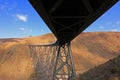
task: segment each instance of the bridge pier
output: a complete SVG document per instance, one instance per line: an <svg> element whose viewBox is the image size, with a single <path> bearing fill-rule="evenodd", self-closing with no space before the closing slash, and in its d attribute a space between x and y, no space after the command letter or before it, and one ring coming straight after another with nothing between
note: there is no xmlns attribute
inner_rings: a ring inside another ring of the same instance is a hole
<svg viewBox="0 0 120 80"><path fill-rule="evenodd" d="M74 80L75 78L75 73L74 64L72 56L71 45L70 47L70 42L68 43L66 43L62 45L59 45L59 46L56 58L55 62L54 71L53 69L54 73L53 71L53 78L52 76L53 79L51 80Z"/></svg>
<svg viewBox="0 0 120 80"><path fill-rule="evenodd" d="M34 74L32 74L31 80L75 80L75 77L76 73L75 75L74 63L73 61L71 47L70 42L68 43L66 43L62 45L58 43L46 45L29 45L30 49L30 54L34 64L34 72L35 70Z"/></svg>

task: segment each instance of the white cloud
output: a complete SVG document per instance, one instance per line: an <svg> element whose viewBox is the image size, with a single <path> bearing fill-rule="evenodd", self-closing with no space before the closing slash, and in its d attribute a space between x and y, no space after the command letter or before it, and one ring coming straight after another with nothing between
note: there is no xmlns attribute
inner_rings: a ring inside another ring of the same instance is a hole
<svg viewBox="0 0 120 80"><path fill-rule="evenodd" d="M110 31L117 32L119 31L117 29L114 29Z"/></svg>
<svg viewBox="0 0 120 80"><path fill-rule="evenodd" d="M27 20L27 15L19 14L16 15L18 19L24 22L28 21Z"/></svg>
<svg viewBox="0 0 120 80"><path fill-rule="evenodd" d="M26 33L30 33L34 31L33 30L25 28L26 27L20 27L19 30Z"/></svg>
<svg viewBox="0 0 120 80"><path fill-rule="evenodd" d="M25 28L22 27L18 29L22 30L20 31L25 31Z"/></svg>

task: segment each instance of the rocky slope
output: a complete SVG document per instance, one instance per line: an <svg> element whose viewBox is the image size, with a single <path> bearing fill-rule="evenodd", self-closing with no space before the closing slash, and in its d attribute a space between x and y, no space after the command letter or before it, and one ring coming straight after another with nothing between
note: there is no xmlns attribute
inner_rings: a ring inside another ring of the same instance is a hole
<svg viewBox="0 0 120 80"><path fill-rule="evenodd" d="M120 53L120 42L119 44L120 36L120 32L92 32L90 33L84 33L80 34L77 38L72 41L72 49L75 66L77 74L82 73L94 67L104 63L110 59L111 59L119 55ZM29 52L30 54L28 44L46 44L55 42L56 40L52 34L47 34L45 35L40 36L32 37L17 39L0 39L0 79L3 80L28 80L30 76L33 71L33 64L30 57Z"/></svg>
<svg viewBox="0 0 120 80"><path fill-rule="evenodd" d="M80 73L85 71L89 69L89 68L93 68L93 67L101 64L109 60L110 59L115 57L120 54L120 42L119 44L120 37L120 33L114 32L113 33L109 32L103 33L105 32L96 33L92 32L94 33L85 33L81 34L75 39L74 39L72 43L73 55L75 59L74 60L76 64L76 72L77 70L79 74L80 71Z"/></svg>
<svg viewBox="0 0 120 80"><path fill-rule="evenodd" d="M115 58L111 60L110 60L103 64L94 68L89 70L86 72L82 74L78 75L78 77L79 75L78 80L120 80L120 56L119 56Z"/></svg>

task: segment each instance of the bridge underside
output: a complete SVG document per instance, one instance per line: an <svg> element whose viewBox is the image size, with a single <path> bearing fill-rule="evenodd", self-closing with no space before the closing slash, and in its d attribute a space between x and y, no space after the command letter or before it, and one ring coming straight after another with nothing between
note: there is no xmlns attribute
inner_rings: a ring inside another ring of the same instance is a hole
<svg viewBox="0 0 120 80"><path fill-rule="evenodd" d="M71 41L84 30L98 18L111 7L119 0L29 0L32 5L45 22L56 37L57 38L57 42L55 44L47 45L30 45L31 54L34 61L35 66L36 76L34 80L74 80L75 78L75 73L73 61L71 53L70 42ZM43 55L42 57L40 56Z"/></svg>
<svg viewBox="0 0 120 80"><path fill-rule="evenodd" d="M69 42L75 38L78 35L91 24L105 12L117 2L119 0L74 0L76 1L72 0L29 0L32 5L48 26L53 33L60 42L62 44Z"/></svg>

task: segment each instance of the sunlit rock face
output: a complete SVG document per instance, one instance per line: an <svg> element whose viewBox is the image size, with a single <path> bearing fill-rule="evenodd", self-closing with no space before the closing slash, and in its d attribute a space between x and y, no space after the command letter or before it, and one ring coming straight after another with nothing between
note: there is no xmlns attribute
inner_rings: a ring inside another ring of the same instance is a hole
<svg viewBox="0 0 120 80"><path fill-rule="evenodd" d="M0 80L30 80L31 76L33 76L33 73L35 73L33 60L30 56L30 51L28 45L29 44L44 44L53 43L57 40L56 39L52 34L47 34L45 35L33 37L30 37L18 39L0 39ZM83 33L73 40L71 45L72 47L73 57L77 74L80 73L82 73L90 69L90 68L94 68L94 67L104 63L110 59L115 57L119 55L120 53L120 42L119 44L120 37L120 33L118 32L94 32L92 33Z"/></svg>

